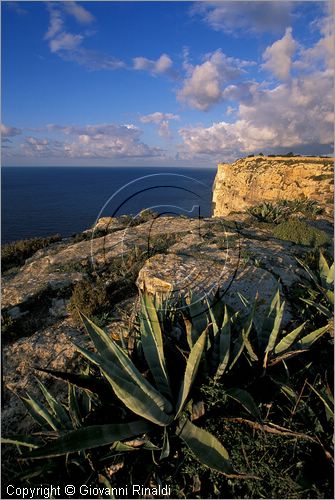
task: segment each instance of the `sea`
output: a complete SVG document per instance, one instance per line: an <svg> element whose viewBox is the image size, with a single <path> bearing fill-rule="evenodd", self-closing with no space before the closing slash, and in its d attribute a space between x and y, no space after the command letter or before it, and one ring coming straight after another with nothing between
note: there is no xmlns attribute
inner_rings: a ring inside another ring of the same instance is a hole
<svg viewBox="0 0 335 500"><path fill-rule="evenodd" d="M63 237L68 237L91 227L99 217L127 215L137 216L143 209L152 209L162 215L185 215L189 217L209 217L212 211L212 188L216 172L216 168L138 167L2 167L1 188L2 244L17 240L59 234Z"/></svg>

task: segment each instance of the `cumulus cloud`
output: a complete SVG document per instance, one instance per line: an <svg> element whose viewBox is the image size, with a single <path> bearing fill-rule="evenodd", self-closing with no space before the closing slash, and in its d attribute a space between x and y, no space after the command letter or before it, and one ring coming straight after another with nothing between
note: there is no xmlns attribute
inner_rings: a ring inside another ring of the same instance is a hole
<svg viewBox="0 0 335 500"><path fill-rule="evenodd" d="M72 61L90 70L102 70L100 69L112 70L125 67L124 62L110 55L88 49L82 45L87 36L87 32L83 33L71 33L65 29L65 20L66 14L72 16L79 24L91 24L94 20L93 15L86 9L75 2L60 2L56 4L52 3L46 5L49 12L49 24L48 29L44 37L49 42L50 51L67 61Z"/></svg>
<svg viewBox="0 0 335 500"><path fill-rule="evenodd" d="M284 80L289 78L292 65L292 58L297 48L297 44L292 35L292 27L287 28L283 37L272 44L271 46L267 47L263 54L263 59L265 62L263 65L264 68L272 72L277 78Z"/></svg>
<svg viewBox="0 0 335 500"><path fill-rule="evenodd" d="M251 63L228 57L219 49L213 53L208 55L205 61L201 64L193 66L187 62L185 65L188 75L184 81L182 87L177 93L178 100L185 103L189 106L202 111L206 111L224 99L224 87L229 82L241 75L244 66Z"/></svg>
<svg viewBox="0 0 335 500"><path fill-rule="evenodd" d="M154 113L143 115L139 118L142 123L153 123L157 124L164 120L178 120L180 119L179 115L177 115L170 113L154 112Z"/></svg>
<svg viewBox="0 0 335 500"><path fill-rule="evenodd" d="M81 5L73 1L67 1L63 3L63 7L67 13L71 15L75 18L77 22L84 24L89 24L94 21L94 16L86 9Z"/></svg>
<svg viewBox="0 0 335 500"><path fill-rule="evenodd" d="M246 154L257 153L261 151L271 153L293 151L298 153L329 154L333 152L333 126L334 122L333 89L334 80L333 61L330 57L330 47L333 47L333 28L332 15L328 10L323 17L313 22L314 28L319 30L320 36L311 47L305 48L293 38L291 28L287 28L284 35L265 50L263 54L264 62L262 66L271 71L280 82L271 81L253 82L244 79L231 83L225 87L219 99L231 99L235 105L233 114L226 113L229 119L218 121L209 126L185 126L179 129L179 133L184 142L180 147L180 154L187 158L202 156L219 159L223 157L228 159ZM207 109L206 95L202 101L194 101L198 109ZM219 87L217 73L213 72L212 81ZM214 95L213 103L219 95L218 89Z"/></svg>
<svg viewBox="0 0 335 500"><path fill-rule="evenodd" d="M179 132L184 142L183 148L187 153L203 155L210 154L219 155L245 154L263 151L301 150L312 144L317 148L329 151L333 140L333 123L334 119L332 98L333 76L330 71L317 72L302 79L295 78L272 89L264 89L259 85L252 90L252 101L248 104L240 104L235 122L229 123L224 121L216 123L209 127L182 127Z"/></svg>
<svg viewBox="0 0 335 500"><path fill-rule="evenodd" d="M172 135L169 125L169 120L179 120L180 116L175 114L169 113L155 112L150 114L140 116L140 121L143 123L154 123L157 127L158 135L164 138L169 139L173 136Z"/></svg>
<svg viewBox="0 0 335 500"><path fill-rule="evenodd" d="M214 1L196 2L191 9L191 14L200 16L206 24L216 31L223 31L230 34L240 33L241 31L250 33L279 32L291 24L291 18L294 2L288 1L222 1Z"/></svg>
<svg viewBox="0 0 335 500"><path fill-rule="evenodd" d="M61 51L71 52L76 50L80 46L82 41L84 37L78 34L77 35L69 33L63 32L54 38L51 38L50 43L50 49L53 53Z"/></svg>
<svg viewBox="0 0 335 500"><path fill-rule="evenodd" d="M107 159L122 158L134 158L157 157L163 154L162 149L149 147L139 139L143 131L131 124L124 125L110 124L79 126L67 126L52 124L45 127L47 132L57 132L59 136L62 133L69 138L63 141L50 139L50 138L27 137L21 147L21 152L28 156L67 158L103 158Z"/></svg>
<svg viewBox="0 0 335 500"><path fill-rule="evenodd" d="M308 71L317 64L321 65L322 68L334 68L334 2L324 2L324 8L325 14L323 17L312 22L311 28L320 32L321 38L311 47L306 49L302 49L300 55L300 60L294 63L294 66L300 69L304 69Z"/></svg>
<svg viewBox="0 0 335 500"><path fill-rule="evenodd" d="M2 137L4 138L13 137L21 134L22 132L22 130L18 128L4 125L5 124L0 124L0 132Z"/></svg>
<svg viewBox="0 0 335 500"><path fill-rule="evenodd" d="M172 72L173 60L166 54L162 54L157 60L153 60L143 57L137 57L133 58L133 69L138 70L143 70L148 72L154 75L163 74Z"/></svg>

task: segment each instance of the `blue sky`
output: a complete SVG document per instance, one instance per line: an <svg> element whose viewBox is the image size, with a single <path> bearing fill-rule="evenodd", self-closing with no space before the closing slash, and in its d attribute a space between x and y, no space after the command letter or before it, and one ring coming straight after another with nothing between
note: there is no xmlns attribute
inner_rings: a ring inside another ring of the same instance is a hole
<svg viewBox="0 0 335 500"><path fill-rule="evenodd" d="M80 2L64 1L46 2L2 1L2 165L22 165L213 166L220 161L231 161L239 157L260 152L267 153L293 152L303 154L333 154L333 2L236 1L177 2Z"/></svg>

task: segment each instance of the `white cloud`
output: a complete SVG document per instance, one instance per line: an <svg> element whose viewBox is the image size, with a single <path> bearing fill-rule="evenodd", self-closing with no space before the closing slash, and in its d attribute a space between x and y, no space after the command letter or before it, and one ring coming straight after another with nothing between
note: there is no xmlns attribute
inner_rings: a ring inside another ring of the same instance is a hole
<svg viewBox="0 0 335 500"><path fill-rule="evenodd" d="M179 115L177 115L170 113L155 112L150 114L140 116L140 121L143 123L154 123L159 124L161 121L166 120L178 120L180 119Z"/></svg>
<svg viewBox="0 0 335 500"><path fill-rule="evenodd" d="M83 44L87 36L87 32L83 33L71 33L67 31L64 26L65 22L65 13L72 15L80 24L86 24L91 23L94 19L93 15L87 10L75 2L58 2L57 4L51 3L47 5L49 13L49 26L44 38L48 41L51 52L57 55L66 61L72 61L90 70L112 70L121 68L126 66L124 62L110 55L85 48Z"/></svg>
<svg viewBox="0 0 335 500"><path fill-rule="evenodd" d="M265 62L263 65L264 68L272 72L277 77L280 79L285 80L289 78L292 64L292 58L297 48L297 44L292 35L292 27L287 28L283 37L272 44L271 46L267 47L263 54L263 59Z"/></svg>
<svg viewBox="0 0 335 500"><path fill-rule="evenodd" d="M287 83L281 84L273 89L263 89L260 85L253 88L252 93L252 101L248 104L240 104L236 119L233 123L223 122L215 123L209 127L182 127L179 132L184 142L182 149L189 154L198 155L210 154L219 155L245 154L263 151L282 151L283 149L296 150L314 146L315 154L328 148L333 142L333 126L334 118L332 97L333 81L333 76L331 71L316 72L301 79L296 78Z"/></svg>
<svg viewBox="0 0 335 500"><path fill-rule="evenodd" d="M200 15L205 22L214 30L234 34L242 31L252 33L277 32L283 31L287 26L291 24L291 13L293 9L294 2L288 1L222 1L214 1L196 2L191 9L191 14Z"/></svg>
<svg viewBox="0 0 335 500"><path fill-rule="evenodd" d="M55 132L64 134L68 138L63 141L57 140L57 141L47 138L27 137L21 148L23 154L30 157L85 158L135 158L158 157L164 155L161 149L151 147L140 141L142 131L132 124L122 125L110 124L79 126L69 126L55 125L51 124L44 128L50 133Z"/></svg>
<svg viewBox="0 0 335 500"><path fill-rule="evenodd" d="M62 3L62 5L64 9L67 13L71 15L75 18L77 22L84 24L88 24L94 21L94 16L86 9L81 5L73 1L67 1Z"/></svg>
<svg viewBox="0 0 335 500"><path fill-rule="evenodd" d="M325 15L320 19L313 21L311 28L320 32L321 36L317 43L312 47L302 50L300 56L300 60L294 64L299 69L304 69L308 71L317 64L321 64L322 68L334 68L334 2L324 2L324 7Z"/></svg>
<svg viewBox="0 0 335 500"><path fill-rule="evenodd" d="M155 112L150 114L140 116L140 121L143 123L153 123L157 125L158 135L166 139L172 139L172 134L169 125L169 120L179 120L181 116L170 113Z"/></svg>
<svg viewBox="0 0 335 500"><path fill-rule="evenodd" d="M62 32L50 40L50 49L52 53L58 52L62 50L71 52L76 50L80 46L83 39L83 35L75 35L70 33Z"/></svg>
<svg viewBox="0 0 335 500"><path fill-rule="evenodd" d="M164 120L159 124L158 128L158 132L159 136L164 137L162 138L168 139L172 138L172 133L169 127L169 122L168 120Z"/></svg>
<svg viewBox="0 0 335 500"><path fill-rule="evenodd" d="M0 130L1 136L6 138L11 137L13 137L21 134L22 132L22 130L18 128L4 125L5 124L0 124Z"/></svg>
<svg viewBox="0 0 335 500"><path fill-rule="evenodd" d="M225 84L241 75L243 66L249 63L228 57L219 50L211 54L207 55L207 60L201 64L193 66L186 62L185 64L189 76L184 80L182 88L177 93L178 100L185 103L191 107L202 111L206 111L210 108L224 99L224 88Z"/></svg>
<svg viewBox="0 0 335 500"><path fill-rule="evenodd" d="M142 70L147 71L154 75L167 73L171 73L172 69L173 63L172 59L166 54L162 54L157 60L153 60L143 57L137 57L133 58L133 69L138 70Z"/></svg>
<svg viewBox="0 0 335 500"><path fill-rule="evenodd" d="M47 4L47 6L49 13L49 24L48 29L44 37L46 40L52 39L58 34L62 31L64 23L62 15L60 11L49 4Z"/></svg>

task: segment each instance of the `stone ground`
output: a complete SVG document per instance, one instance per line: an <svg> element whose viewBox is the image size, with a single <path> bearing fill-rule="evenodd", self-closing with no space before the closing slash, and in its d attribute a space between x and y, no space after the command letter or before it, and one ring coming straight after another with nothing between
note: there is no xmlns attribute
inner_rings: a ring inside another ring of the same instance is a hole
<svg viewBox="0 0 335 500"><path fill-rule="evenodd" d="M290 290L304 277L304 271L297 265L296 256L311 249L273 238L269 230L260 226L246 214L235 214L223 218L195 219L164 217L132 227L127 227L119 221L106 218L99 221L99 229L110 228L113 232L107 236L75 243L70 239L53 245L36 253L18 272L3 276L2 312L14 319L20 319L23 327L18 340L3 342L3 401L2 420L3 434L22 432L29 432L32 424L23 405L16 394L25 395L27 391L37 396L34 366L59 370L69 369L75 365L77 357L72 341L83 343L87 341L80 328L75 326L66 309L69 295L74 285L84 279L88 268L103 263L108 264L121 255L127 255L135 246L145 250L155 238L175 234L177 241L164 252L154 255L146 260L138 275L137 284L139 289L163 295L186 295L191 291L198 298L204 298L214 293L218 287L224 294L226 302L234 308L240 309L247 299L246 313L257 292L260 298L258 312L260 318L278 286L283 299L288 301L284 320L286 324L293 319L289 301ZM121 316L115 309L112 313L114 318L108 329L111 335L126 329L131 318L136 297L131 298L119 307L125 311ZM24 321L35 315L39 308L48 319L31 334L25 336ZM62 400L66 398L66 385L42 375L53 393ZM321 218L312 222L331 234L333 229L330 221Z"/></svg>

